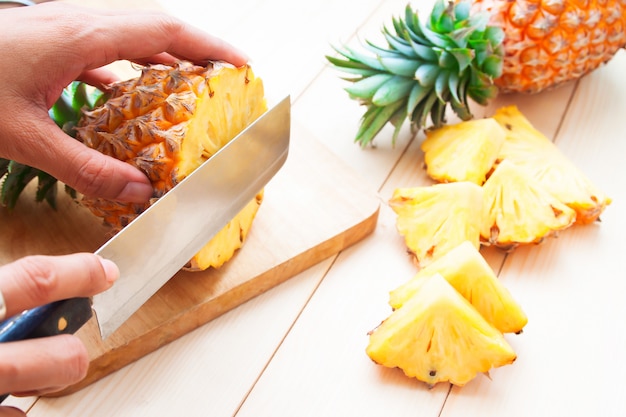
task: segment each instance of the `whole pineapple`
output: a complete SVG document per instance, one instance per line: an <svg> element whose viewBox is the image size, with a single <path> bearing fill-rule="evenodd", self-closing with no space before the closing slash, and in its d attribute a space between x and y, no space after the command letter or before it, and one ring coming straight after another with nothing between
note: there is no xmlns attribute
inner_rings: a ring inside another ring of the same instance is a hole
<svg viewBox="0 0 626 417"><path fill-rule="evenodd" d="M105 100L95 104L73 93L77 91L74 85L63 94L79 101L66 108L71 117L62 127L86 145L108 155L133 165L145 173L151 181L154 192L152 202L162 196L215 153L264 112L267 108L262 81L256 78L250 67L236 68L224 63L213 63L204 67L185 62L179 62L172 66L158 65L144 67L139 77L111 85ZM187 269L200 270L220 266L234 255L235 251L241 247L263 198L263 190L259 190L257 196L188 263ZM79 201L116 231L126 226L151 204L122 203L99 198L84 197ZM56 180L41 181L50 177L33 168L5 161L2 191L3 202L13 206L27 182L34 178L39 177L39 189L44 184L47 190L57 190L49 185ZM54 195L48 192L38 200L54 201Z"/></svg>
<svg viewBox="0 0 626 417"><path fill-rule="evenodd" d="M459 0L455 2L437 1L429 17L424 20L408 5L403 18L393 18L393 31L385 27L382 32L388 45L380 47L369 41L364 44L365 52L347 47L335 48L340 56L327 56L333 66L351 75L347 80L353 83L345 90L367 108L355 139L363 146L368 145L388 122L395 127L394 140L407 117L414 129L422 129L430 118L435 128L444 124L448 104L463 121L472 118L468 100L484 105L500 91L536 93L583 76L607 61L626 44L626 3L622 0L591 0L587 1L555 0L543 2L536 0Z"/></svg>

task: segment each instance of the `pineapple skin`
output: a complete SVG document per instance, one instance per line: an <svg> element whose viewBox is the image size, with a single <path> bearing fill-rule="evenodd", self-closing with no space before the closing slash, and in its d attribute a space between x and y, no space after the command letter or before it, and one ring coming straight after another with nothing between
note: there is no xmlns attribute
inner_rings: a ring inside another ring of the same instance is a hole
<svg viewBox="0 0 626 417"><path fill-rule="evenodd" d="M626 4L621 0L594 0L584 1L554 0L548 1L524 0L513 2L506 0L472 0L473 11L487 11L490 17L490 24L502 28L505 34L503 45L504 52L502 74L495 82L501 92L506 93L515 92L536 93L584 76L612 58L617 51L626 45Z"/></svg>
<svg viewBox="0 0 626 417"><path fill-rule="evenodd" d="M156 65L144 67L139 77L111 85L108 92L109 98L103 105L90 111L84 111L77 129L77 139L92 148L135 166L146 174L153 186L153 199L147 204L121 203L99 198L82 197L81 202L116 232L126 226L157 199L165 194L267 110L262 81L256 77L249 66L236 68L224 63L211 63L205 68L182 61L172 66ZM195 270L221 266L242 246L262 201L262 189L259 194L189 262L188 269Z"/></svg>

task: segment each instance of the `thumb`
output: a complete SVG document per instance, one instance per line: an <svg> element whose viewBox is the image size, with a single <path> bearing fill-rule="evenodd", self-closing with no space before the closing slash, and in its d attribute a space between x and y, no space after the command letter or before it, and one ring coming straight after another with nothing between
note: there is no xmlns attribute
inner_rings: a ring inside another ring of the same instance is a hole
<svg viewBox="0 0 626 417"><path fill-rule="evenodd" d="M10 143L1 144L7 148L4 154L19 162L43 170L88 197L99 197L124 202L144 203L152 197L153 191L150 181L140 170L129 164L108 156L88 147L67 135L49 118L46 111L45 116L33 115L28 124L23 123L21 131L14 131Z"/></svg>

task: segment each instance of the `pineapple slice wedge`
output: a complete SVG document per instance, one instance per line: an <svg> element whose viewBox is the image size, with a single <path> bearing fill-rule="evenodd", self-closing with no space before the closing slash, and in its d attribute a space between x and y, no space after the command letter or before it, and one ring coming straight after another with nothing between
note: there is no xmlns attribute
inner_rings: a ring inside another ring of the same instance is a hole
<svg viewBox="0 0 626 417"><path fill-rule="evenodd" d="M369 334L370 338L366 353L375 363L392 368L398 367L409 377L414 377L426 383L431 387L440 382L449 382L455 385L462 386L475 378L478 373L487 373L490 369L513 363L517 355L500 332L485 320L482 315L438 273L420 280L413 296Z"/></svg>
<svg viewBox="0 0 626 417"><path fill-rule="evenodd" d="M420 266L425 266L446 253L462 242L469 240L477 249L480 245L480 223L483 200L483 188L471 182L458 182L435 184L430 186L396 189L388 203L397 215L396 224L398 231L404 238L409 251L415 256L416 263Z"/></svg>
<svg viewBox="0 0 626 417"><path fill-rule="evenodd" d="M521 244L538 243L573 224L576 218L576 212L560 201L526 171L505 158L497 166L492 174L483 186L484 196L483 212L481 226L481 238L485 244L492 245L505 249L512 249Z"/></svg>
<svg viewBox="0 0 626 417"><path fill-rule="evenodd" d="M446 126L436 129L427 130L425 139L421 146L423 151L427 174L436 181L442 182L470 181L480 185L484 183L488 174L492 169L506 136L505 130L493 119L488 118L468 121Z"/></svg>
<svg viewBox="0 0 626 417"><path fill-rule="evenodd" d="M545 136L533 127L516 106L507 106L498 109L493 117L506 130L506 138L500 150L498 160L507 159L514 162L526 171L550 192L562 202L576 211L576 224L588 224L598 220L600 215L611 202L610 198L597 188L581 170L576 166Z"/></svg>
<svg viewBox="0 0 626 417"><path fill-rule="evenodd" d="M437 273L442 275L459 293L471 303L486 320L502 333L520 333L528 321L527 316L508 290L499 280L492 269L474 245L469 242L465 241L435 261L423 268L410 280L390 292L389 303L393 309L399 309L413 296L421 285L423 279Z"/></svg>

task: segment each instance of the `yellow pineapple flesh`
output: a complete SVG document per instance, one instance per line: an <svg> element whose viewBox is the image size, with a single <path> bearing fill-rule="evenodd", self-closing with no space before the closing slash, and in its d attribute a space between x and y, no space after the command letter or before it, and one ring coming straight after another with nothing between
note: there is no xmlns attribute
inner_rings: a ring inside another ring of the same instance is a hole
<svg viewBox="0 0 626 417"><path fill-rule="evenodd" d="M482 186L495 162L505 137L503 129L493 119L487 118L449 125L426 131L426 138L422 144L427 173L436 181L443 182L470 181Z"/></svg>
<svg viewBox="0 0 626 417"><path fill-rule="evenodd" d="M442 275L463 297L469 301L486 320L502 333L520 333L529 320L521 307L508 290L500 281L492 269L472 243L465 241L444 255L422 269L410 280L390 292L389 303L393 309L398 309L414 295L421 285L423 278L438 274Z"/></svg>
<svg viewBox="0 0 626 417"><path fill-rule="evenodd" d="M486 321L480 313L439 274L434 274L420 280L414 293L400 308L396 310L375 329L370 332L370 340L365 352L376 363L386 367L402 369L406 375L427 383L431 387L440 382L449 382L461 387L473 379L480 373L487 373L490 369L513 363L516 358L516 353L498 330Z"/></svg>
<svg viewBox="0 0 626 417"><path fill-rule="evenodd" d="M521 244L541 243L545 238L555 235L559 231L567 228L575 222L576 212L562 203L539 183L514 163L504 158L497 166L492 174L483 186L484 194L484 200L481 236L484 243L507 249L512 249Z"/></svg>
<svg viewBox="0 0 626 417"><path fill-rule="evenodd" d="M242 247L252 226L258 210L263 200L264 192L262 190L222 229L193 257L185 267L186 270L204 270L210 268L218 268L231 259L237 250Z"/></svg>
<svg viewBox="0 0 626 417"><path fill-rule="evenodd" d="M173 66L157 65L145 67L138 78L113 84L110 89L110 97L103 105L83 114L77 132L77 138L90 147L137 167L147 175L153 186L155 199L161 197L262 114L267 108L262 81L254 75L250 66L236 68L224 63L213 63L204 68L187 62L180 62ZM222 264L240 247L262 200L262 189L258 196L225 227L232 231L220 233L209 246L190 261L191 269L204 269ZM86 197L81 202L115 230L123 228L151 204L131 204ZM223 251L217 255L214 250Z"/></svg>
<svg viewBox="0 0 626 417"><path fill-rule="evenodd" d="M576 224L588 224L596 221L612 200L594 185L589 178L562 153L554 143L536 129L532 125L516 106L507 106L498 109L493 117L506 130L506 138L499 152L498 159L508 159L523 169L536 180L560 201L576 211Z"/></svg>
<svg viewBox="0 0 626 417"><path fill-rule="evenodd" d="M444 183L428 186L396 189L389 202L390 206L397 215L396 224L398 231L404 238L409 251L415 256L416 263L421 266L425 266L455 247L462 242L469 241L478 248L480 244L480 224L483 200L483 189L473 182L460 182Z"/></svg>
<svg viewBox="0 0 626 417"><path fill-rule="evenodd" d="M503 43L504 55L502 75L494 81L502 92L526 92L531 93L554 87L585 75L613 57L616 52L626 45L626 3L622 0L555 0L547 1L525 0L512 2L507 0L472 0L474 11L487 11L490 17L490 24L502 28L504 32L504 39Z"/></svg>

